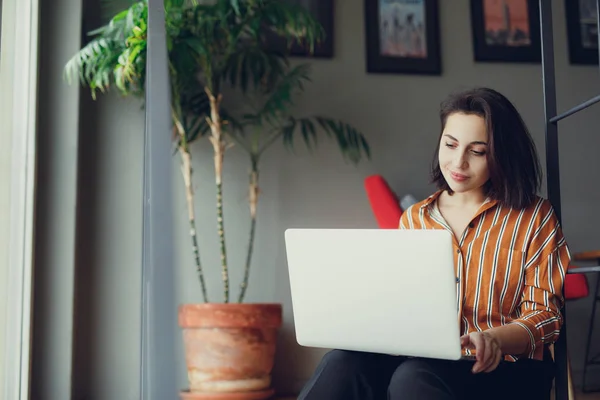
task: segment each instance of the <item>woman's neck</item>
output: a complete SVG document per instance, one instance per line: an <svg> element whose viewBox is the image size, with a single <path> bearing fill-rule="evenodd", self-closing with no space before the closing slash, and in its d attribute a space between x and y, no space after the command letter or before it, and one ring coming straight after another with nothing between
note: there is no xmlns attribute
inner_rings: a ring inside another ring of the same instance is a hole
<svg viewBox="0 0 600 400"><path fill-rule="evenodd" d="M479 207L486 199L483 189L479 190L474 190L467 192L460 193L456 193L456 192L451 195L446 191L443 192L440 197L444 205L450 206L463 207Z"/></svg>

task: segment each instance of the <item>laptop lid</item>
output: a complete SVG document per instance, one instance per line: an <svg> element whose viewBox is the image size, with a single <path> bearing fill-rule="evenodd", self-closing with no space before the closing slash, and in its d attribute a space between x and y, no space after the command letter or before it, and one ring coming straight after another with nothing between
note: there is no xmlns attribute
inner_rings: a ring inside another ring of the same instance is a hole
<svg viewBox="0 0 600 400"><path fill-rule="evenodd" d="M322 229L287 229L285 239L294 319L297 342L302 346L351 350L399 355L449 359L459 359L461 354L456 285L451 234L444 230Z"/></svg>

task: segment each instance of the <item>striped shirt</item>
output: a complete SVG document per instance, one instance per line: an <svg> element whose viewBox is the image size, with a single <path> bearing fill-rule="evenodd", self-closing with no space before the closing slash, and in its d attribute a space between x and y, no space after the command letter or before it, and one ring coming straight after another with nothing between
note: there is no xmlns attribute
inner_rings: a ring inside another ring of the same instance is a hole
<svg viewBox="0 0 600 400"><path fill-rule="evenodd" d="M462 334L485 330L507 324L518 324L529 333L530 342L525 354L505 355L505 361L515 361L520 358L542 359L544 345L556 342L562 324L563 286L565 273L571 260L571 256L556 215L549 201L538 197L532 205L522 210L508 208L493 200L487 199L475 214L460 238L454 235L455 269L457 280L457 295L458 313ZM438 191L426 199L409 207L400 218L400 229L451 229L436 207L436 200L442 191ZM464 349L464 355L474 355L474 350Z"/></svg>

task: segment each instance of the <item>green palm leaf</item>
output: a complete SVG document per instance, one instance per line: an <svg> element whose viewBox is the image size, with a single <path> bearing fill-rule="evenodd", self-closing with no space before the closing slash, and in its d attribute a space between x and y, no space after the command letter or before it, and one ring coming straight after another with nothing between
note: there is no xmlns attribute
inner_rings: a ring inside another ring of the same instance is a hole
<svg viewBox="0 0 600 400"><path fill-rule="evenodd" d="M288 111L293 104L293 95L297 92L304 90L304 83L310 80L309 74L310 68L308 64L302 64L293 68L283 75L272 90L270 94L259 113L255 117L257 123L267 122L273 124L279 118Z"/></svg>
<svg viewBox="0 0 600 400"><path fill-rule="evenodd" d="M197 85L196 86L180 92L180 103L183 115L183 123L185 130L187 144L190 143L200 137L204 136L211 131L206 118L210 117L210 102L207 95L201 86Z"/></svg>
<svg viewBox="0 0 600 400"><path fill-rule="evenodd" d="M257 46L249 46L234 53L229 56L223 70L222 79L234 87L239 86L242 92L246 93L251 88L271 88L276 82L285 72L288 67L288 62L282 53L274 51L268 52Z"/></svg>
<svg viewBox="0 0 600 400"><path fill-rule="evenodd" d="M131 94L140 95L144 92L147 20L147 4L145 0L133 4L129 9L120 12L116 15L105 25L89 33L93 38L66 63L64 70L65 77L70 84L76 75L82 84L86 85L91 89L92 97L96 98L96 91L107 92L113 84L117 87L122 94Z"/></svg>
<svg viewBox="0 0 600 400"><path fill-rule="evenodd" d="M290 117L282 130L283 142L288 150L293 151L294 147L294 138L299 130L304 143L310 152L317 146L317 127L320 127L327 137L335 139L342 154L345 160L349 161L354 164L358 164L362 160L363 156L370 160L371 154L370 147L364 135L348 124L343 122L319 116L297 118Z"/></svg>

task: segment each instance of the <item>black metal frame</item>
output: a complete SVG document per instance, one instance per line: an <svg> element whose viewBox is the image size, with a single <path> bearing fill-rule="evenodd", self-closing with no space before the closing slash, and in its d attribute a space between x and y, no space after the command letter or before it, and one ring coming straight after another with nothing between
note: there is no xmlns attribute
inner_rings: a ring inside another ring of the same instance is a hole
<svg viewBox="0 0 600 400"><path fill-rule="evenodd" d="M590 365L600 365L600 355L597 355L591 358L590 357L590 352L593 333L594 329L597 306L600 301L599 288L600 290L600 273L596 273L596 287L594 295L593 304L591 313L590 318L590 325L588 329L588 334L586 342L585 356L583 373L582 380L582 392L597 391L599 390L588 390L586 386L587 379L587 370ZM599 266L594 268L600 268Z"/></svg>
<svg viewBox="0 0 600 400"><path fill-rule="evenodd" d="M548 198L553 206L559 220L562 221L561 214L560 179L559 166L558 122L600 101L600 95L586 101L561 114L557 114L556 99L554 54L552 12L552 0L539 0L540 20L540 31L542 42L541 50L542 54L542 70L544 105L546 150L546 173ZM555 400L565 400L569 399L568 382L568 362L566 338L567 334L566 313L563 307L564 323L558 340L554 348L556 372L555 387ZM598 30L600 33L600 0L596 0L598 17ZM585 272L599 272L597 267Z"/></svg>

